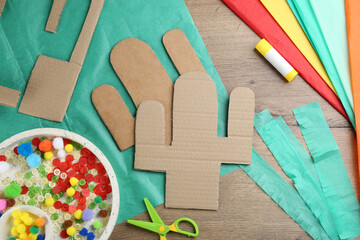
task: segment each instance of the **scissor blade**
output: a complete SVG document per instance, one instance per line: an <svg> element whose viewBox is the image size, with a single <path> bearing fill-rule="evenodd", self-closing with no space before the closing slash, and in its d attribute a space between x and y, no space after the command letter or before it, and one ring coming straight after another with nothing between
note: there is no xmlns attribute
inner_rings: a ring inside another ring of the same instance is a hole
<svg viewBox="0 0 360 240"><path fill-rule="evenodd" d="M144 201L148 210L150 216L153 222L154 223L155 223L159 224L164 225L163 221L161 219L151 204L147 198L145 198Z"/></svg>
<svg viewBox="0 0 360 240"><path fill-rule="evenodd" d="M150 222L147 222L135 220L128 220L128 223L141 228L157 233L161 234L160 233L159 228L159 224L154 223Z"/></svg>

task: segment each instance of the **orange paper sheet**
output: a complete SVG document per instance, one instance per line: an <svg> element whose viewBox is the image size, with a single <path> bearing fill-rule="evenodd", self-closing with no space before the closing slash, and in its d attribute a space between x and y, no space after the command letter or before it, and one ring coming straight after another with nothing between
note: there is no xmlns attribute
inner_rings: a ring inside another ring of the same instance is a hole
<svg viewBox="0 0 360 240"><path fill-rule="evenodd" d="M353 95L354 107L356 131L357 143L358 155L358 159L359 173L360 171L360 112L360 49L359 45L360 37L360 15L359 17L360 9L360 0L345 0L345 4L347 21L347 26L349 49L350 67L351 81L352 91Z"/></svg>

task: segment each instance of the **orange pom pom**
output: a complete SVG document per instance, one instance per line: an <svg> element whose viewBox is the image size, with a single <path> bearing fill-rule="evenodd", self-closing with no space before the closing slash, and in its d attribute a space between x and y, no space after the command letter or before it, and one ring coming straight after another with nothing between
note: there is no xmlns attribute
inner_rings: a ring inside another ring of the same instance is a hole
<svg viewBox="0 0 360 240"><path fill-rule="evenodd" d="M43 152L48 152L52 150L52 142L49 140L43 140L39 145L39 150Z"/></svg>
<svg viewBox="0 0 360 240"><path fill-rule="evenodd" d="M43 227L45 224L45 222L43 218L37 218L35 222L35 225L38 227Z"/></svg>

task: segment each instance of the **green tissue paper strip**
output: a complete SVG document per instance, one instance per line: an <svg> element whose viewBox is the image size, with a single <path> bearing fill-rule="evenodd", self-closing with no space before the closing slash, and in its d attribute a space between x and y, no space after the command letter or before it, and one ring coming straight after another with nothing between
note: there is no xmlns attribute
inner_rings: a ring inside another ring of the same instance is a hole
<svg viewBox="0 0 360 240"><path fill-rule="evenodd" d="M289 142L293 147L297 154L301 159L309 172L316 182L318 186L321 186L320 183L313 160L311 157L292 132L282 117L281 116L275 119L275 120L278 125L286 136Z"/></svg>
<svg viewBox="0 0 360 240"><path fill-rule="evenodd" d="M294 184L299 193L317 218L331 239L339 239L335 223L333 220L332 215L322 191L321 191L320 187L313 178L301 159L276 122L272 117L268 110L264 110L256 115L254 121L255 128L278 162L288 177L294 181Z"/></svg>
<svg viewBox="0 0 360 240"><path fill-rule="evenodd" d="M293 110L296 119L309 150L314 160L315 165L323 191L327 199L333 206L338 214L337 223L344 231L343 238L354 238L360 234L360 207L348 175L338 147L328 125L319 105L317 101Z"/></svg>
<svg viewBox="0 0 360 240"><path fill-rule="evenodd" d="M92 90L103 84L113 85L119 92L133 114L135 114L135 107L129 95L115 73L109 61L109 56L112 49L119 41L128 38L138 38L151 46L173 81L177 78L178 74L162 44L162 36L168 31L177 27L184 31L207 72L215 82L217 89L219 113L218 126L218 136L226 136L226 121L228 102L228 95L214 66L199 33L196 28L183 0L106 0L85 61L66 115L62 123L57 123L18 113L16 109L0 106L0 142L20 132L31 129L48 127L65 129L79 134L91 141L104 153L116 171L120 192L120 209L118 223L135 216L146 210L142 200L147 196L155 206L164 203L164 191L165 187L164 174L144 171L135 171L133 167L134 147L120 153L110 134L98 115L91 101ZM12 0L7 2L0 20L0 82L2 86L13 88L23 92L25 88L37 58L41 54L63 60L68 60L77 40L91 1L87 0L68 1L63 11L56 34L50 33L44 31L53 1L34 1ZM240 167L237 165L223 165L221 173L223 175Z"/></svg>
<svg viewBox="0 0 360 240"><path fill-rule="evenodd" d="M343 105L354 128L355 128L354 120L353 101L351 88L347 36L344 1L334 0L287 0L288 3L321 60L328 74Z"/></svg>
<svg viewBox="0 0 360 240"><path fill-rule="evenodd" d="M252 165L240 165L241 168L247 173L249 177L253 179L263 191L273 199L279 206L309 234L312 238L321 240L330 239L316 217L293 187L282 178L253 148L252 155Z"/></svg>

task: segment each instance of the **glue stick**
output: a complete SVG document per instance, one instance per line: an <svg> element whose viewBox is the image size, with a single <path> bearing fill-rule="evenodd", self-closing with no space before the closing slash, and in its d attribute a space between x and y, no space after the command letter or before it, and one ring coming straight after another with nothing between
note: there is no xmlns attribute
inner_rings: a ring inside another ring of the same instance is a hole
<svg viewBox="0 0 360 240"><path fill-rule="evenodd" d="M284 76L286 80L290 82L298 73L278 52L264 39L261 39L255 47L278 71Z"/></svg>

